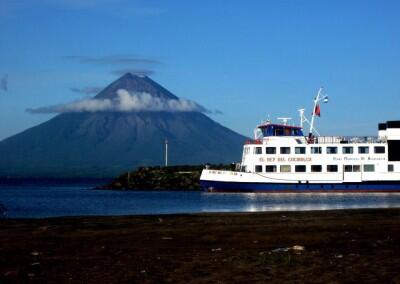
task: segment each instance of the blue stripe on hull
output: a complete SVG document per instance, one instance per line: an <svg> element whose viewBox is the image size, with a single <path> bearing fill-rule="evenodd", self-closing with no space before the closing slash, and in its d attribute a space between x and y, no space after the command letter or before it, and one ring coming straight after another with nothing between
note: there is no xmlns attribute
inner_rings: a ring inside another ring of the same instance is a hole
<svg viewBox="0 0 400 284"><path fill-rule="evenodd" d="M353 183L331 184L308 184L304 183L300 184L268 183L256 183L234 182L206 181L200 180L200 186L205 191L220 192L358 192L400 192L400 183L398 182L389 183L383 182L373 182Z"/></svg>

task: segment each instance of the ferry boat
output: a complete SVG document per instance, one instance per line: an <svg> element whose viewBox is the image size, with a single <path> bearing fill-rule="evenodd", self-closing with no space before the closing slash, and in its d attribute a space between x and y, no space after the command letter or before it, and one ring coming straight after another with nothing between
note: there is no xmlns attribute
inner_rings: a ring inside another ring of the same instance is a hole
<svg viewBox="0 0 400 284"><path fill-rule="evenodd" d="M320 136L314 126L315 118L320 115L320 102L328 102L328 97L322 94L322 88L320 88L315 98L311 121L308 120L304 114L304 109L300 109L300 126L289 125L290 118L281 118L281 123L264 122L257 126L254 133L254 140L247 141L243 147L242 161L234 171L215 170L206 167L202 172L200 179L201 188L205 191L212 192L400 192L400 121L389 121L378 124L378 137L356 137ZM306 122L310 126L308 135L304 135L303 130Z"/></svg>

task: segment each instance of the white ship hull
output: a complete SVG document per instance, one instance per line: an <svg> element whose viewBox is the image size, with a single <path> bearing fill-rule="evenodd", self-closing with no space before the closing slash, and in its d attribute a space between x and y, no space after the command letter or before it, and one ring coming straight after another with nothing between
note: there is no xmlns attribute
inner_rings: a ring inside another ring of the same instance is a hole
<svg viewBox="0 0 400 284"><path fill-rule="evenodd" d="M222 171L205 169L202 173L200 180L202 190L212 192L349 192L400 192L400 174L392 175L379 175L380 181L377 175L371 175L367 178L362 178L361 174L356 177L350 177L345 181L342 174L326 174L322 175L308 174L304 174L295 176L291 175L247 173L231 171Z"/></svg>

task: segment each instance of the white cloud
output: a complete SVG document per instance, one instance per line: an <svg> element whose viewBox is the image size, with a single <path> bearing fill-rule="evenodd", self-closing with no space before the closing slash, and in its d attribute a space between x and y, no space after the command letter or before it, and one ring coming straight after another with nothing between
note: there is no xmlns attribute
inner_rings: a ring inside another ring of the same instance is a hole
<svg viewBox="0 0 400 284"><path fill-rule="evenodd" d="M158 112L162 111L171 112L204 112L208 113L210 111L193 101L184 99L170 99L155 97L147 93L130 93L124 89L117 90L117 96L113 99L98 99L94 98L88 99L84 99L70 103L51 106L27 109L26 111L32 113L57 113L80 112L121 112L150 111Z"/></svg>

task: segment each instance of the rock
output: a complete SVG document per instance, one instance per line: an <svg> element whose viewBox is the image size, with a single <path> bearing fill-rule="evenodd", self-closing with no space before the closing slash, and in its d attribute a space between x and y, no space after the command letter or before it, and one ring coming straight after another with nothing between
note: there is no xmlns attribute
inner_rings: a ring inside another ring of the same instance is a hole
<svg viewBox="0 0 400 284"><path fill-rule="evenodd" d="M289 250L289 248L277 248L270 251L274 253L288 252Z"/></svg>
<svg viewBox="0 0 400 284"><path fill-rule="evenodd" d="M305 247L300 245L293 245L291 249L295 251L304 251L305 249Z"/></svg>
<svg viewBox="0 0 400 284"><path fill-rule="evenodd" d="M18 272L13 270L9 271L8 271L3 274L5 277L15 276L18 275Z"/></svg>

